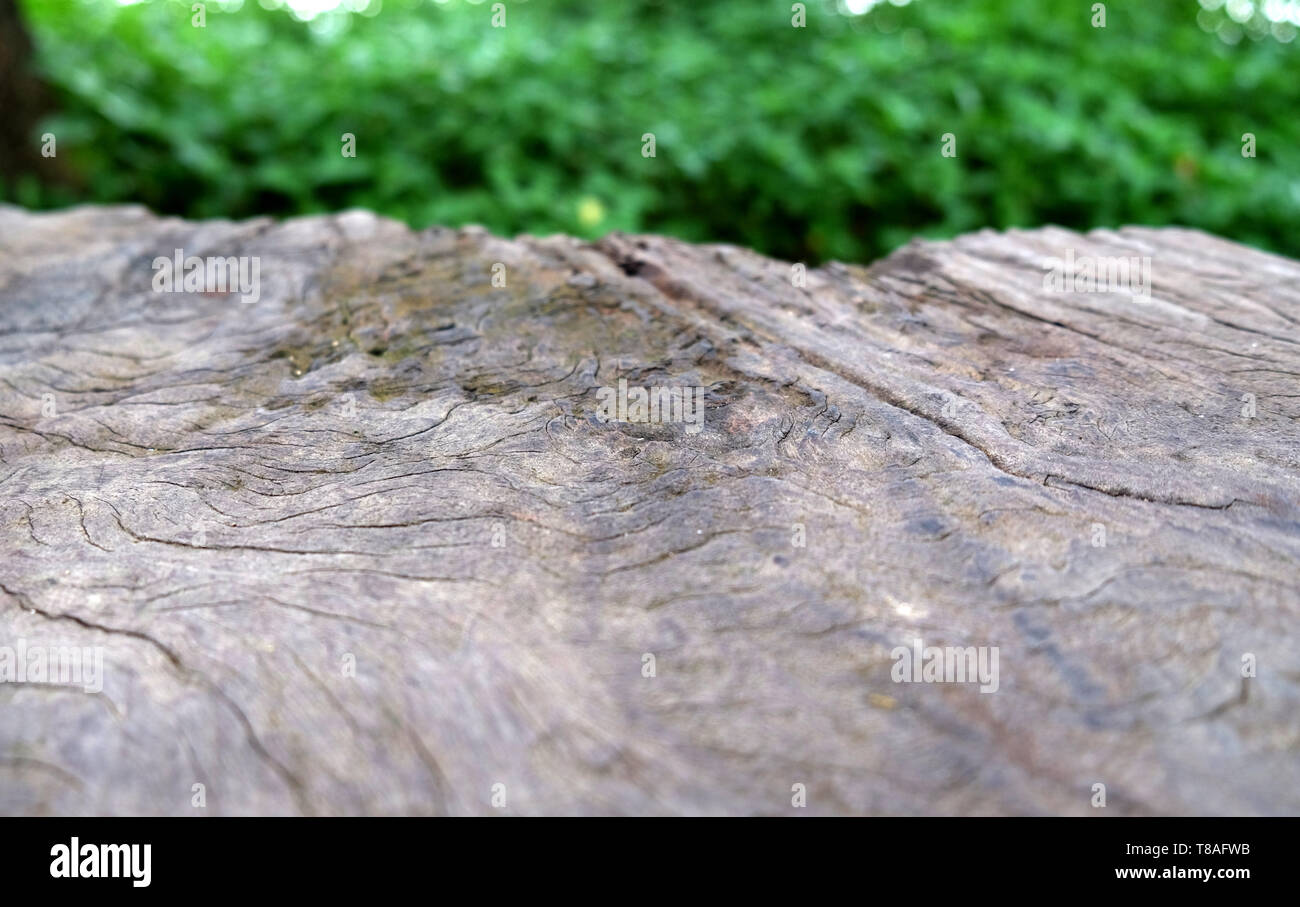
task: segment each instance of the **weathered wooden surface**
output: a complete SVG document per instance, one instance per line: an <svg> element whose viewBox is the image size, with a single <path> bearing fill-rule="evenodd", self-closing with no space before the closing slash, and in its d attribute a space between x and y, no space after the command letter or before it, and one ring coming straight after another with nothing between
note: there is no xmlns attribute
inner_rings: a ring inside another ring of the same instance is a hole
<svg viewBox="0 0 1300 907"><path fill-rule="evenodd" d="M870 268L831 265L792 287L790 266L741 250L646 237L500 240L477 230L414 232L363 213L277 223L188 223L122 207L37 215L0 207L0 641L104 647L103 691L0 683L0 810L6 813L808 813L1213 814L1300 813L1300 265L1187 230L1128 229L1082 236L1055 228L914 244ZM705 429L596 422L596 389L622 376L637 384L707 385ZM261 299L151 292L151 260L174 251L261 257ZM891 682L891 651L920 636L927 645L998 646L1001 687ZM1067 254L1150 256L1152 297L1046 292L1043 260ZM792 807L792 785L806 784L807 808ZM1091 806L1093 784L1106 784L1107 807ZM205 784L206 808L192 807L193 784ZM506 288L491 286L495 262L505 264ZM1242 678L1244 654L1257 658L1257 677ZM492 806L493 784L505 784L506 807Z"/></svg>

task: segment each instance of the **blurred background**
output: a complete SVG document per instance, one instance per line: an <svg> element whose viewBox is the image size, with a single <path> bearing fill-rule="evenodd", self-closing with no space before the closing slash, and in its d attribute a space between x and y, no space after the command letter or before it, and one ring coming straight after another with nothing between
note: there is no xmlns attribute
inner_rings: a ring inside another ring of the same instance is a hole
<svg viewBox="0 0 1300 907"><path fill-rule="evenodd" d="M616 229L738 243L787 260L873 260L917 235L944 237L986 226L1184 224L1300 258L1300 0L1147 0L1105 3L1105 28L1095 27L1097 5L1078 0L806 0L806 28L792 28L793 3L778 0L505 0L505 27L493 27L494 2L461 0L209 0L198 28L192 0L0 0L0 100L7 123L0 153L0 199L38 209L83 202L140 202L160 212L198 218L301 214L362 206L418 226L480 223L499 234L564 232L592 238ZM956 158L940 156L942 134L956 135ZM356 158L341 155L341 134L356 135ZM56 157L39 155L45 132L56 137ZM1243 157L1243 133L1255 135L1257 157ZM656 157L642 157L646 132L656 135Z"/></svg>

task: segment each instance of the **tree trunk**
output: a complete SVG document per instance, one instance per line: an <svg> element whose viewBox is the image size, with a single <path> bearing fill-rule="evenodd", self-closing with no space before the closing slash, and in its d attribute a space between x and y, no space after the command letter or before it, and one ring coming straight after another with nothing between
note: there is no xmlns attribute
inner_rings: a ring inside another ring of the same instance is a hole
<svg viewBox="0 0 1300 907"><path fill-rule="evenodd" d="M48 110L48 93L32 70L32 45L14 0L0 0L0 112L0 180L7 183L26 173L34 173L46 178L54 176L53 169L41 155L36 128L40 119Z"/></svg>

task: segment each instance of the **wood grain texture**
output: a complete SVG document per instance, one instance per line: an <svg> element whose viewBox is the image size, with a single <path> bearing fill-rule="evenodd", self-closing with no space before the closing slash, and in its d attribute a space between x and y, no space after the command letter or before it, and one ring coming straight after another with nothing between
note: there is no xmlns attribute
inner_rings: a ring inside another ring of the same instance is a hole
<svg viewBox="0 0 1300 907"><path fill-rule="evenodd" d="M1081 235L1053 228L914 243L871 267L830 264L793 286L791 266L744 250L647 237L497 239L476 228L417 232L362 212L281 222L185 222L117 206L38 215L0 206L0 642L103 647L103 692L31 683L0 683L0 812L28 814L648 814L1300 814L1300 265L1189 230L1132 228ZM151 292L151 261L178 248L192 255L259 256L262 298ZM705 425L600 423L596 391L624 377L633 385L706 386ZM1000 685L893 683L891 652L920 636L928 646L998 646ZM1045 290L1044 260L1073 255L1150 257L1151 297ZM792 785L806 784L807 808L791 807ZM1093 784L1106 784L1107 807L1091 806ZM193 784L206 785L206 808L192 807Z"/></svg>

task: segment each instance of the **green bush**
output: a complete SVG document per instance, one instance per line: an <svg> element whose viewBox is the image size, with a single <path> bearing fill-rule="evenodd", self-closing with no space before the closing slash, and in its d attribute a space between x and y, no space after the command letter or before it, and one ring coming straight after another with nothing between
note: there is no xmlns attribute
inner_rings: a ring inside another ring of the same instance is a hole
<svg viewBox="0 0 1300 907"><path fill-rule="evenodd" d="M35 206L131 200L190 217L306 213L361 205L419 226L478 222L501 234L565 232L593 237L615 229L735 242L792 260L872 260L915 235L946 236L986 226L1187 224L1256 245L1300 256L1300 126L1293 109L1300 48L1288 26L1269 27L1261 12L1240 26L1211 0L1148 0L1108 3L1106 27L1093 28L1093 3L1080 0L892 0L855 16L824 0L807 0L807 28L792 28L792 3L776 0L657 3L643 0L533 0L507 3L506 28L492 28L492 3L387 1L377 16L335 12L306 23L252 1L208 2L206 28L192 28L190 1L24 0L45 76L56 89L60 110L41 128L57 134L60 160L85 180L79 191L10 183L8 196ZM341 156L340 136L355 133L357 157ZM1258 157L1242 157L1242 135L1257 136ZM944 133L956 136L956 158L939 154ZM642 134L656 136L656 157L642 157Z"/></svg>

